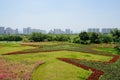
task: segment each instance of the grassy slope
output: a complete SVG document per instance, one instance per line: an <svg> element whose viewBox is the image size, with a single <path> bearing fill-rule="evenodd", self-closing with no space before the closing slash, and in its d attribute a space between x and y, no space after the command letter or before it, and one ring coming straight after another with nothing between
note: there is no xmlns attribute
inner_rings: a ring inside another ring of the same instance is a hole
<svg viewBox="0 0 120 80"><path fill-rule="evenodd" d="M67 53L63 56L61 56L65 58L69 58L82 59L91 60L100 61L104 61L102 62L107 61L108 61L112 59L112 57L105 56L94 54L85 53L79 52L67 51L69 52L65 52Z"/></svg>
<svg viewBox="0 0 120 80"><path fill-rule="evenodd" d="M91 71L88 71L81 68L79 68L70 64L57 60L56 57L59 57L65 55L66 53L70 53L66 51L61 51L57 52L47 52L39 53L32 55L34 54L29 54L15 55L11 55L5 56L3 57L10 61L19 62L26 64L30 64L35 62L38 61L44 61L47 63L45 64L44 64L37 69L33 75L33 80L47 80L47 77L50 80L66 80L67 77L68 79L69 80L80 80L78 79L85 80L91 73ZM43 76L41 76L40 78L41 72ZM50 76L55 76L53 77ZM39 70L40 69L42 70Z"/></svg>
<svg viewBox="0 0 120 80"><path fill-rule="evenodd" d="M93 49L97 51L102 51L103 53L107 53L105 52L112 54L118 54L118 52L114 49L115 45L116 44L93 44L94 48Z"/></svg>
<svg viewBox="0 0 120 80"><path fill-rule="evenodd" d="M98 55L89 54L85 54L78 52L64 51L61 51L57 52L48 52L44 53L46 52L39 53L32 55L34 54L27 54L17 55L1 56L0 57L3 57L7 59L12 61L24 63L23 62L26 64L30 64L29 61L33 63L40 60L40 61L43 60L41 61L46 61L46 63L41 66L34 72L33 77L32 75L33 80L48 80L46 79L51 80L67 80L65 79L72 80L85 80L85 78L87 78L91 73L91 71L87 71L81 68L79 68L70 64L60 61L55 58L59 57L74 58L80 58L90 60L96 60L107 61L111 59L111 57L102 56ZM6 47L5 50L3 52L1 47L0 53L6 53L11 51L12 48L14 50L11 52L15 51L23 50L26 48L24 47L23 47L18 44L4 44L0 43L0 46L2 46ZM32 48L34 47L26 47L27 49ZM52 45L52 43L49 44ZM6 50L6 49L7 48L9 49ZM56 42L55 44L57 44ZM67 47L69 47L68 45ZM4 52L5 51L7 52ZM74 74L76 75L73 75Z"/></svg>
<svg viewBox="0 0 120 80"><path fill-rule="evenodd" d="M99 60L100 58L104 61L106 59L102 57L104 56L101 56L97 55L95 56L97 57L99 56L99 59L98 58L96 58L96 59L92 57L96 57L93 55L88 56L84 56L87 55L79 52L65 51L58 51L56 52L52 52L40 53L40 55L44 55L44 57L39 59L41 60L45 60L46 62L47 63L43 65L38 68L33 75L33 80L49 80L47 79L52 80L74 80L72 79L77 80L84 80L89 76L91 72L85 70L72 65L64 62L62 62L56 59L56 57L65 57L67 55L71 55L73 54L79 58L90 60ZM73 56L68 56L71 58L76 58ZM109 59L108 60L111 58L109 57L108 57Z"/></svg>
<svg viewBox="0 0 120 80"><path fill-rule="evenodd" d="M20 51L28 49L33 49L34 47L27 46L23 46L18 43L13 42L15 43L11 43L1 42L0 45L0 54L3 54L11 52Z"/></svg>
<svg viewBox="0 0 120 80"><path fill-rule="evenodd" d="M85 80L91 73L91 71L87 71L81 68L79 68L70 64L60 61L56 59L53 59L51 60L45 64L41 66L34 72L33 77L32 79L35 80ZM56 62L51 62L54 61Z"/></svg>
<svg viewBox="0 0 120 80"><path fill-rule="evenodd" d="M118 53L114 48L110 48L109 46L109 48L99 47L100 48L96 48L95 50L100 51L102 51L114 54L118 54Z"/></svg>
<svg viewBox="0 0 120 80"><path fill-rule="evenodd" d="M43 52L35 54L33 53L34 54L29 54L15 55L11 55L5 56L3 57L10 61L19 62L23 63L24 61L24 64L29 64L33 63L37 61L45 61L46 63L41 66L34 72L33 76L33 80L48 80L46 79L53 80L59 80L63 79L61 80L66 80L66 77L69 80L85 80L91 73L91 71L87 71L81 68L79 68L70 64L60 61L55 58L60 57L65 57L69 56L69 58L80 58L89 60L97 60L106 61L112 58L110 57L106 57L98 55L89 54L79 53L81 52L65 51L58 51L54 52ZM95 58L96 56L96 59Z"/></svg>

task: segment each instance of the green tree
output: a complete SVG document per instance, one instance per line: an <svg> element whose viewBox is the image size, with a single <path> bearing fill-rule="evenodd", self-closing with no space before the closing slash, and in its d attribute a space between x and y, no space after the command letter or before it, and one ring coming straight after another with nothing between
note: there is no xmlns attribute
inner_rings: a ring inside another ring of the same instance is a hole
<svg viewBox="0 0 120 80"><path fill-rule="evenodd" d="M44 35L44 41L54 41L54 36L52 36L48 34L46 35Z"/></svg>
<svg viewBox="0 0 120 80"><path fill-rule="evenodd" d="M78 37L76 37L73 39L73 43L80 43L80 38Z"/></svg>
<svg viewBox="0 0 120 80"><path fill-rule="evenodd" d="M116 44L115 47L114 47L118 54L120 54L120 30L116 28L117 29L112 30L111 33L112 34L114 43Z"/></svg>
<svg viewBox="0 0 120 80"><path fill-rule="evenodd" d="M0 41L4 41L4 38L1 34L0 37Z"/></svg>
<svg viewBox="0 0 120 80"><path fill-rule="evenodd" d="M55 38L56 41L69 41L70 39L70 37L65 35L57 35Z"/></svg>
<svg viewBox="0 0 120 80"><path fill-rule="evenodd" d="M40 33L33 32L30 36L30 38L28 38L32 41L37 42L44 41L44 36L45 38L44 34Z"/></svg>
<svg viewBox="0 0 120 80"><path fill-rule="evenodd" d="M90 38L89 38L91 43L100 43L100 35L97 33L94 32L90 33Z"/></svg>
<svg viewBox="0 0 120 80"><path fill-rule="evenodd" d="M111 33L113 37L115 43L120 42L120 30L118 30L117 28L113 30L112 29Z"/></svg>
<svg viewBox="0 0 120 80"><path fill-rule="evenodd" d="M22 41L24 39L20 36L16 35L14 37L14 41Z"/></svg>
<svg viewBox="0 0 120 80"><path fill-rule="evenodd" d="M109 43L113 41L113 39L111 35L107 34L102 34L100 37L100 41L103 43Z"/></svg>
<svg viewBox="0 0 120 80"><path fill-rule="evenodd" d="M81 43L84 44L88 44L89 42L89 36L87 32L81 32L79 35Z"/></svg>
<svg viewBox="0 0 120 80"><path fill-rule="evenodd" d="M17 35L3 35L3 40L6 41L22 41L23 38L21 36Z"/></svg>

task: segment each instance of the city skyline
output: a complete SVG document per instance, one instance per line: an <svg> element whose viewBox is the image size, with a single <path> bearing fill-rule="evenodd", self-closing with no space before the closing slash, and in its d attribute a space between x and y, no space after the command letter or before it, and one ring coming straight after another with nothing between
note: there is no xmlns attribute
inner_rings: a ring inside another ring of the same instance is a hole
<svg viewBox="0 0 120 80"><path fill-rule="evenodd" d="M57 28L51 29L48 31L39 29L38 27L38 29L29 27L24 27L21 32L18 28L14 29L10 27L6 27L0 26L0 34L31 34L32 32L36 32L46 34L78 34L81 32L74 32L70 29L69 28L63 29ZM90 32L103 33L103 34L106 33L104 34L108 33L112 32L111 31L115 29L116 28L87 28L87 30L80 31L82 32L86 31L84 32ZM118 27L117 29L119 29Z"/></svg>
<svg viewBox="0 0 120 80"><path fill-rule="evenodd" d="M46 34L50 34L48 33L53 34L72 34L73 32L73 31L69 29L65 29L65 30L57 28L49 30L47 33L46 30L42 30L38 28L39 29L28 27L23 28L21 32L18 28L14 29L10 27L8 27L0 26L0 34L31 34L32 32L36 32Z"/></svg>
<svg viewBox="0 0 120 80"><path fill-rule="evenodd" d="M120 26L120 22L119 24L120 19L120 15L119 17L120 11L120 4L119 6L120 0L58 0L60 1L52 0L19 0L21 1L15 0L0 0L0 26L7 26L13 28L17 28L20 30L25 27L38 28L40 29L49 31L51 29L57 28L61 29L65 29L68 28L74 31L75 32L79 32L83 30L87 30L87 28L107 28L119 28Z"/></svg>

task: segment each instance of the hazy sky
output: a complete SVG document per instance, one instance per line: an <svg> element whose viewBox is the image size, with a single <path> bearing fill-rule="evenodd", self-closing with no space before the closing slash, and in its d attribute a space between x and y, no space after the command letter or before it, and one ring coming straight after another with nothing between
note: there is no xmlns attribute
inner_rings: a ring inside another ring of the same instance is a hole
<svg viewBox="0 0 120 80"><path fill-rule="evenodd" d="M21 31L23 27L27 27L43 29L48 30L55 28L66 29L64 28L69 28L73 30L73 31L77 31L77 32L90 27L92 28L96 27L100 28L105 27L120 27L120 0L0 0L0 26L10 27L15 28L21 29Z"/></svg>

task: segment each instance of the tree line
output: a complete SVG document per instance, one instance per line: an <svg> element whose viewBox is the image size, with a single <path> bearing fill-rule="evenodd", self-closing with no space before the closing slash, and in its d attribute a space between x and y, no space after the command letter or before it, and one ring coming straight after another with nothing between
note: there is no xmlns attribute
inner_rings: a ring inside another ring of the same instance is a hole
<svg viewBox="0 0 120 80"><path fill-rule="evenodd" d="M23 39L23 37L19 35L12 35L8 34L10 35L6 34L8 35L0 35L0 41L22 41Z"/></svg>
<svg viewBox="0 0 120 80"><path fill-rule="evenodd" d="M92 32L88 33L89 32L81 32L78 37L74 38L73 43L85 44L96 43L94 44L105 43L109 43L113 42L113 38L111 34L104 34Z"/></svg>
<svg viewBox="0 0 120 80"><path fill-rule="evenodd" d="M115 43L120 43L120 30L116 29L113 30L109 33L108 34L104 34L92 32L81 32L78 37L74 38L73 43L87 44L93 43L97 44L102 43L112 43L110 42Z"/></svg>
<svg viewBox="0 0 120 80"><path fill-rule="evenodd" d="M37 42L52 41L67 41L80 44L89 44L93 43L97 44L102 43L119 43L120 41L120 30L118 29L114 29L114 30L109 33L110 34L104 34L92 32L84 32L78 33L80 34L76 36L78 37L72 38L70 37L72 36L62 34L58 35L53 35L47 34L37 33L35 32L29 35L9 35L11 34L7 35L0 35L0 41L24 41Z"/></svg>
<svg viewBox="0 0 120 80"><path fill-rule="evenodd" d="M69 41L70 40L70 36L64 35L63 34L57 35L44 34L40 33L35 33L35 32L31 34L28 39L29 40L32 42L38 42L51 41Z"/></svg>

